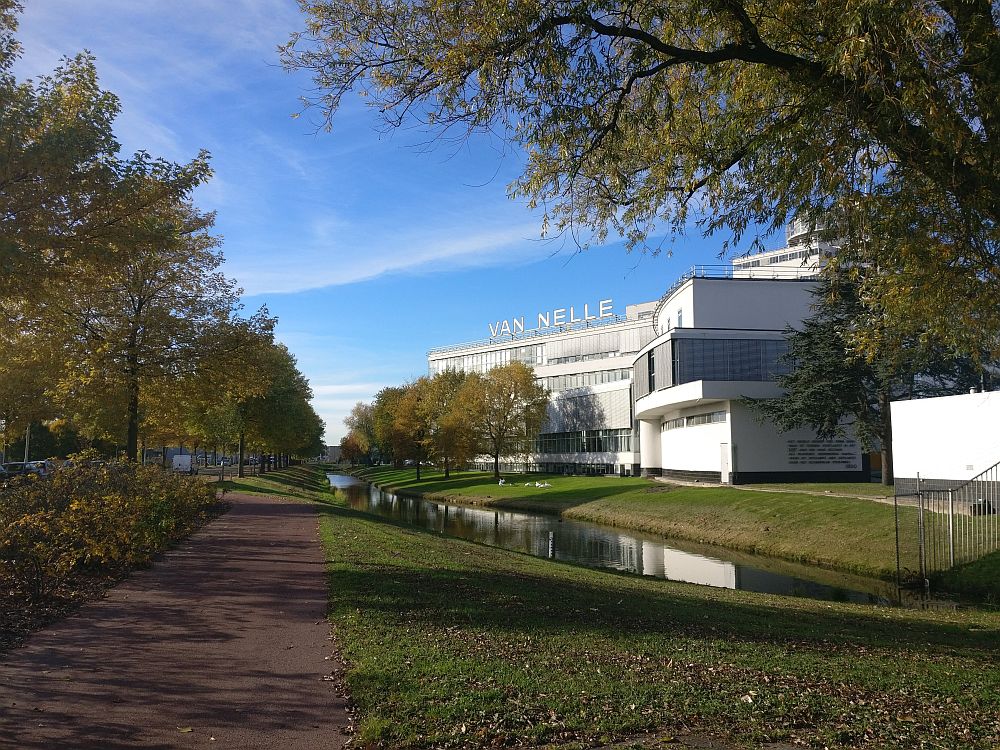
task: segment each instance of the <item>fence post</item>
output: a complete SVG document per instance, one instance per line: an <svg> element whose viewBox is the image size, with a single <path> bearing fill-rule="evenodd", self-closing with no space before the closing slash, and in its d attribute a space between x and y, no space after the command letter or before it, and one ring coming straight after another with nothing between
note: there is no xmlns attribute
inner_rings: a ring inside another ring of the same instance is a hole
<svg viewBox="0 0 1000 750"><path fill-rule="evenodd" d="M927 573L926 568L926 561L924 515L924 503L920 477L918 472L917 477L918 520L918 546L920 577L922 580L926 580Z"/></svg>
<svg viewBox="0 0 1000 750"><path fill-rule="evenodd" d="M954 537L953 523L954 517L954 504L953 489L948 489L948 528L949 550L949 566L954 568L955 562Z"/></svg>

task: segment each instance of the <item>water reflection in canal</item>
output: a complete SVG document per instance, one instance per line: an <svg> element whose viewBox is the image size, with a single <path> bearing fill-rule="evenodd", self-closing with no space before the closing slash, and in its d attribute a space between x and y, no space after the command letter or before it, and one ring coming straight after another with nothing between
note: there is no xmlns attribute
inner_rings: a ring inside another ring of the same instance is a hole
<svg viewBox="0 0 1000 750"><path fill-rule="evenodd" d="M557 560L712 586L831 600L890 604L890 587L885 582L849 576L850 584L842 586L810 580L809 566L780 563L784 569L794 568L795 575L784 574L725 558L725 551L718 557L683 550L655 536L589 523L560 519L550 515L453 505L437 501L398 496L348 476L331 474L329 478L332 486L340 490L352 508L456 537ZM734 555L744 561L750 556ZM827 579L837 576L825 571Z"/></svg>

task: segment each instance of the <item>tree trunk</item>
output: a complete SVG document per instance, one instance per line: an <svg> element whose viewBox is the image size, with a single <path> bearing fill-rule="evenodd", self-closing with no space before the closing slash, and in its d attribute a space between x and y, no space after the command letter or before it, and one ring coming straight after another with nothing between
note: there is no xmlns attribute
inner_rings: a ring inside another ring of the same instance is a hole
<svg viewBox="0 0 1000 750"><path fill-rule="evenodd" d="M126 458L134 463L138 461L139 406L139 385L138 378L130 375L128 385L127 424Z"/></svg>
<svg viewBox="0 0 1000 750"><path fill-rule="evenodd" d="M883 486L892 486L894 482L894 476L892 442L892 428L890 402L891 398L889 392L881 392L878 398L880 406L881 434L882 482Z"/></svg>
<svg viewBox="0 0 1000 750"><path fill-rule="evenodd" d="M499 466L499 453L493 454L494 464L494 479L499 481L500 477Z"/></svg>
<svg viewBox="0 0 1000 750"><path fill-rule="evenodd" d="M242 479L245 476L244 467L245 439L245 435L242 431L239 433L238 450L238 469L237 476Z"/></svg>
<svg viewBox="0 0 1000 750"><path fill-rule="evenodd" d="M417 460L416 463L416 479L419 481L421 478L421 465L419 460Z"/></svg>
<svg viewBox="0 0 1000 750"><path fill-rule="evenodd" d="M164 469L167 467L167 463L166 446L163 444L161 444L161 465Z"/></svg>
<svg viewBox="0 0 1000 750"><path fill-rule="evenodd" d="M445 473L445 477L446 479L450 477L449 468L449 461L448 457L445 457L444 462Z"/></svg>

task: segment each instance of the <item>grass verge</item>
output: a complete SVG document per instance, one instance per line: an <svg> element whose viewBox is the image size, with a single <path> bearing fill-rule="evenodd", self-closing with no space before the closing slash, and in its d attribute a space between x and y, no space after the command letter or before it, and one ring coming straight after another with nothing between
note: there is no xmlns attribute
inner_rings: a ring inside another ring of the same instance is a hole
<svg viewBox="0 0 1000 750"><path fill-rule="evenodd" d="M1000 669L997 658L1000 616L982 612L931 612L875 608L753 594L623 576L569 566L398 526L330 503L322 508L321 531L329 559L330 615L346 667L345 682L358 711L356 745L385 748L538 746L589 747L653 732L661 739L680 733L703 732L737 747L780 741L815 747L932 747L995 748L1000 740Z"/></svg>
<svg viewBox="0 0 1000 750"><path fill-rule="evenodd" d="M642 531L876 577L894 578L896 571L896 542L893 506L867 500L801 492L764 492L728 487L696 487L667 484L639 478L597 477L550 477L548 489L525 485L525 477L509 476L506 486L498 486L487 473L460 472L445 480L440 472L423 470L424 479L416 482L413 470L378 467L360 472L360 476L390 490L459 502L554 513L564 517ZM903 562L917 557L915 539L902 538ZM910 508L900 508L905 520L917 512Z"/></svg>
<svg viewBox="0 0 1000 750"><path fill-rule="evenodd" d="M970 596L995 605L1000 605L1000 552L996 552L973 562L959 566L951 570L938 573L932 582L932 586L939 587L945 590L962 591L965 595Z"/></svg>
<svg viewBox="0 0 1000 750"><path fill-rule="evenodd" d="M322 469L312 465L298 465L279 470L275 470L261 476L247 476L214 483L219 489L242 494L289 497L307 500L325 500L330 498L329 484Z"/></svg>

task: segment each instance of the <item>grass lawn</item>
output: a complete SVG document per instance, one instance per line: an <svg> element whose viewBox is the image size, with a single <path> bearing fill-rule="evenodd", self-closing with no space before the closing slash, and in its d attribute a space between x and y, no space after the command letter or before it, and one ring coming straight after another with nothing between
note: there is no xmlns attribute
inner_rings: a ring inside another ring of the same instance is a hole
<svg viewBox="0 0 1000 750"><path fill-rule="evenodd" d="M234 478L221 482L212 482L213 486L232 492L255 495L274 495L311 500L321 500L328 499L330 495L329 485L324 472L315 466L302 465L269 472L261 476L247 476L243 478Z"/></svg>
<svg viewBox="0 0 1000 750"><path fill-rule="evenodd" d="M947 590L958 590L994 604L1000 604L1000 552L995 552L974 562L963 565L936 575L936 579L933 583Z"/></svg>
<svg viewBox="0 0 1000 750"><path fill-rule="evenodd" d="M525 476L507 475L508 485L498 486L489 474L470 472L456 473L446 481L438 470L423 470L424 479L417 482L414 470L378 467L362 471L359 475L387 489L436 498L507 508L557 513L572 519L590 521L797 561L865 575L893 578L896 572L896 544L893 506L867 500L797 492L764 492L728 487L697 487L674 485L637 478L599 477L550 477L550 489L525 485ZM916 539L902 538L903 564L916 559ZM903 516L916 515L912 508L900 508Z"/></svg>
<svg viewBox="0 0 1000 750"><path fill-rule="evenodd" d="M357 710L357 746L391 748L538 746L589 747L653 732L659 740L685 733L705 734L737 748L778 740L808 746L887 748L945 747L993 750L1000 741L1000 615L973 611L947 613L877 608L746 593L614 574L566 565L407 528L342 507L334 500L322 506L321 531L329 559L330 617L345 666L344 681ZM644 485L636 479L631 491L641 498ZM651 501L674 494L649 494Z"/></svg>

